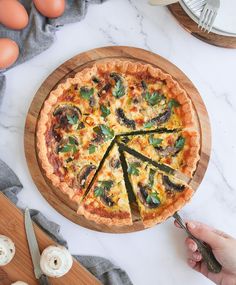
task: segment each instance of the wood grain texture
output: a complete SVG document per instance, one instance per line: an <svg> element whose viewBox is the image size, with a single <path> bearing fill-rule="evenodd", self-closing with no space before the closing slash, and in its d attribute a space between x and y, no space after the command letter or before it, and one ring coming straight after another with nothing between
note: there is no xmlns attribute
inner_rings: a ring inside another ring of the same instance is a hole
<svg viewBox="0 0 236 285"><path fill-rule="evenodd" d="M221 47L230 48L236 48L236 37L226 36L216 34L212 32L209 33L201 31L198 27L197 23L191 19L183 9L179 3L173 3L175 4L168 5L168 7L172 14L183 28L197 38L209 44Z"/></svg>
<svg viewBox="0 0 236 285"><path fill-rule="evenodd" d="M32 285L36 285L39 283L35 278L29 250L24 225L24 217L21 211L13 204L0 192L0 233L11 238L15 245L16 249L16 253L12 261L7 265L0 268L0 285L9 285L13 282L20 280ZM81 285L101 285L101 283L78 262L74 260L72 268L67 274L60 278L49 278L51 285L63 285L67 284L74 285L80 284ZM56 243L43 231L34 223L34 228L41 253L48 245L56 245Z"/></svg>
<svg viewBox="0 0 236 285"><path fill-rule="evenodd" d="M92 66L94 62L106 58L116 58L133 60L151 64L172 75L187 92L193 103L195 110L195 115L199 123L199 132L201 136L200 160L193 178L190 184L195 191L201 182L206 171L209 159L211 147L211 133L208 115L204 104L199 93L187 76L173 64L158 55L142 49L131 47L120 47L115 46L100 48L88 51L80 54L67 61L56 69L43 83L37 92L28 111L25 128L25 153L29 169L33 179L40 192L53 207L63 215L72 221L86 228L98 231L114 233L123 233L144 230L142 223L139 218L137 209L133 213L133 225L121 227L109 227L105 225L100 225L86 219L82 216L77 215L76 210L76 205L69 200L63 193L51 185L50 181L45 177L44 172L40 167L40 163L38 163L35 142L35 135L37 124L38 115L45 99L48 95L58 84L63 82L69 77L73 77L74 74L86 67Z"/></svg>

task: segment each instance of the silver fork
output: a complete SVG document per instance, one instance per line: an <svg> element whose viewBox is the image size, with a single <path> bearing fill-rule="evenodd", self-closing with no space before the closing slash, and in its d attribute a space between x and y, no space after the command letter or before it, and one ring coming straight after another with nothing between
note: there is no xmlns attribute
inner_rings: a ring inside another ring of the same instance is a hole
<svg viewBox="0 0 236 285"><path fill-rule="evenodd" d="M205 32L206 31L209 33L211 30L215 19L217 15L218 10L220 6L220 0L206 0L206 3L201 13L198 24L198 27Z"/></svg>
<svg viewBox="0 0 236 285"><path fill-rule="evenodd" d="M190 9L195 12L202 11L203 8L206 3L206 0L186 0L185 2Z"/></svg>

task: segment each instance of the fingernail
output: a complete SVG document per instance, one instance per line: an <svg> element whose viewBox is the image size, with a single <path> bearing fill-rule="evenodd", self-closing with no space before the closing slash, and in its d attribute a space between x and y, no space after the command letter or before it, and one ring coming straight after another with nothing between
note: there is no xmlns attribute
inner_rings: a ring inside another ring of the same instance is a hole
<svg viewBox="0 0 236 285"><path fill-rule="evenodd" d="M189 245L189 249L193 251L195 250L195 248L194 244L190 243Z"/></svg>
<svg viewBox="0 0 236 285"><path fill-rule="evenodd" d="M199 258L200 260L200 254L196 252L194 253L193 254L194 259L198 260Z"/></svg>
<svg viewBox="0 0 236 285"><path fill-rule="evenodd" d="M192 222L188 222L187 224L188 228L193 229L197 228L196 227L196 225Z"/></svg>

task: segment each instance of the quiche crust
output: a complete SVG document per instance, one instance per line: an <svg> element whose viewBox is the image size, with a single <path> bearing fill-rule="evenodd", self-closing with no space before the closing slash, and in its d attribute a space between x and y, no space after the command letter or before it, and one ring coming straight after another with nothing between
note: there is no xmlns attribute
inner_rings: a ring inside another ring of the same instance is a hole
<svg viewBox="0 0 236 285"><path fill-rule="evenodd" d="M98 224L104 224L108 226L119 226L132 225L133 223L131 217L125 217L127 218L119 217L119 214L117 213L116 217L104 217L99 214L94 213L90 211L91 210L85 208L84 204L80 204L78 210L77 214L85 216L86 219L91 220L97 223Z"/></svg>

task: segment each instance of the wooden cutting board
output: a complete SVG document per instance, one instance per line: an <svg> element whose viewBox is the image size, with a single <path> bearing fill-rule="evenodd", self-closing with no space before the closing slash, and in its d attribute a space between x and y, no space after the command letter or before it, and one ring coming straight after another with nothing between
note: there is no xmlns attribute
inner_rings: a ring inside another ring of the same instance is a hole
<svg viewBox="0 0 236 285"><path fill-rule="evenodd" d="M202 99L198 91L188 77L172 63L160 56L151 52L139 48L118 46L113 46L94 49L80 54L72 58L64 63L48 76L35 95L28 112L26 120L24 141L26 158L30 172L35 183L41 193L50 204L60 213L72 221L84 227L98 231L114 233L123 233L144 230L144 228L137 211L134 211L133 220L133 225L129 226L117 227L104 225L100 225L86 219L82 216L76 215L77 205L69 200L61 191L52 186L50 182L44 174L40 167L37 156L35 138L36 127L39 114L44 101L52 90L60 83L64 82L68 77L72 77L79 71L94 64L94 62L104 59L110 58L128 59L132 61L138 61L144 63L148 63L153 65L172 75L186 91L188 95L191 99L195 109L195 115L197 119L200 136L201 145L200 154L200 160L193 178L190 184L196 191L204 176L209 161L211 146L211 132L208 114Z"/></svg>
<svg viewBox="0 0 236 285"><path fill-rule="evenodd" d="M15 245L16 249L16 253L12 261L7 265L0 268L0 285L9 285L14 282L19 280L27 283L30 285L36 285L38 283L34 276L33 269L33 265L31 259L25 232L23 213L0 192L0 233L11 238ZM60 278L49 278L52 285L66 285L64 284L73 285L101 285L101 283L78 262L74 260L72 268L67 274ZM33 225L41 253L47 246L57 244L52 239L35 224Z"/></svg>
<svg viewBox="0 0 236 285"><path fill-rule="evenodd" d="M175 4L168 5L169 10L179 23L184 29L195 37L209 44L221 47L230 48L236 48L236 37L219 35L213 32L207 33L198 28L198 24L190 18L186 12L184 10L179 3L173 3Z"/></svg>

